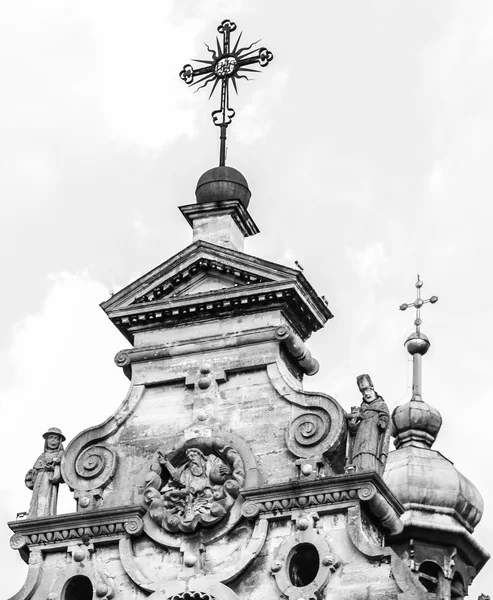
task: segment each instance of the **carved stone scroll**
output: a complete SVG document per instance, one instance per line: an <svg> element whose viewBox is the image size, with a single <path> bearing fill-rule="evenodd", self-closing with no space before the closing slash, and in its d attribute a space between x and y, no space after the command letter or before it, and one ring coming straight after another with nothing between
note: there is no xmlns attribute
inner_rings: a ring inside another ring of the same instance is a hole
<svg viewBox="0 0 493 600"><path fill-rule="evenodd" d="M300 458L307 458L322 455L327 458L331 466L336 473L343 473L345 464L345 450L347 433L346 413L335 399L325 394L304 392L300 387L296 388L283 377L276 363L270 363L267 368L268 375L273 386L286 401L305 409L304 413L295 417L289 425L286 435L286 442L289 449L294 455Z"/></svg>
<svg viewBox="0 0 493 600"><path fill-rule="evenodd" d="M114 414L102 424L85 430L72 440L65 452L61 465L61 469L64 480L69 486L78 502L78 510L89 510L97 508L97 502L101 498L102 490L107 486L114 476L117 466L117 453L108 443L102 443L119 429L132 413L140 400L145 389L143 385L132 385L126 398Z"/></svg>

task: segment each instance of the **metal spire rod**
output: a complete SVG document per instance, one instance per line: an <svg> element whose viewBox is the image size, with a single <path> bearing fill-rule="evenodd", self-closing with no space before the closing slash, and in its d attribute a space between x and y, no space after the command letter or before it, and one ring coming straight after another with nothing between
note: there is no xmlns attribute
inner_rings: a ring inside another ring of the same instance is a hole
<svg viewBox="0 0 493 600"><path fill-rule="evenodd" d="M438 300L438 296L432 296L424 301L421 297L421 289L423 285L418 273L416 283L417 293L417 297L414 302L400 305L399 309L403 311L413 306L416 308L416 317L414 321L416 331L409 336L405 343L408 351L413 357L413 393L412 400L422 400L422 357L428 350L430 346L430 342L425 334L421 333L420 328L422 321L420 314L420 310L424 304L428 303L435 304Z"/></svg>
<svg viewBox="0 0 493 600"><path fill-rule="evenodd" d="M222 45L216 36L216 50L212 50L206 43L207 50L212 54L211 60L193 59L208 66L196 69L189 64L185 65L180 73L181 79L191 86L201 83L197 90L207 86L213 83L209 99L213 94L220 80L221 82L221 101L220 108L212 112L213 123L220 128L220 146L219 165L224 167L226 159L227 128L235 115L235 111L229 105L229 83L232 83L237 94L237 79L250 79L243 73L248 72L259 72L258 69L247 68L247 65L257 64L265 68L273 58L273 54L264 47L258 48L253 48L259 41L253 43L247 47L238 48L242 34L240 33L232 50L230 35L236 28L236 24L226 18L218 27L218 32L223 36Z"/></svg>

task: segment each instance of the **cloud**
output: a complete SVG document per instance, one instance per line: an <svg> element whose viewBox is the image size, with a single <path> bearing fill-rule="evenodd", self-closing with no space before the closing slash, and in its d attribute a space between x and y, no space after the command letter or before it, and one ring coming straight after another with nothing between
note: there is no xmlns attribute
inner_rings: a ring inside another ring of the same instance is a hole
<svg viewBox="0 0 493 600"><path fill-rule="evenodd" d="M272 116L276 107L284 96L289 78L289 69L281 69L271 73L271 79L268 86L260 86L251 92L249 103L241 109L241 123L239 123L237 133L238 138L241 142L250 143L266 136L272 125ZM238 84L239 87L249 83L241 80ZM262 73L252 74L255 75L261 75ZM257 77L252 77L252 79L257 79Z"/></svg>
<svg viewBox="0 0 493 600"><path fill-rule="evenodd" d="M3 500L0 512L2 539L6 540L9 536L6 522L15 518L16 513L29 508L30 493L24 486L24 475L42 451L43 446L42 433L50 426L60 427L69 440L86 427L99 423L111 414L123 400L129 383L112 361L112 357L120 349L128 345L122 336L112 325L97 304L109 296L105 287L84 273L60 273L49 277L51 287L39 311L26 317L14 325L13 341L4 358L8 371L8 381L0 395L0 407L1 421L4 425L0 443L2 456L10 458L3 462L0 494ZM4 541L0 549L0 560L10 579L2 584L2 592L16 592L22 585L25 575L25 565ZM58 512L72 511L74 507L73 500L65 485Z"/></svg>
<svg viewBox="0 0 493 600"><path fill-rule="evenodd" d="M388 262L382 242L373 242L365 247L362 251L358 251L353 248L346 246L345 248L346 254L351 265L361 279L370 284L376 284L381 282L381 273L386 262Z"/></svg>

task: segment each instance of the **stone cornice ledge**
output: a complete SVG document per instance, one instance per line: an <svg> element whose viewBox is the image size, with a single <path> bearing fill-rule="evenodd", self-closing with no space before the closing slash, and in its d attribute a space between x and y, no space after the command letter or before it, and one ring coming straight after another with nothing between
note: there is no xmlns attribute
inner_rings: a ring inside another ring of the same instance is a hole
<svg viewBox="0 0 493 600"><path fill-rule="evenodd" d="M24 519L8 522L9 527L14 533L10 542L12 548L20 551L32 545L47 544L69 542L112 536L136 535L140 534L143 528L142 517L146 510L139 504L120 507L76 513L71 513L50 517L31 519Z"/></svg>
<svg viewBox="0 0 493 600"><path fill-rule="evenodd" d="M179 209L191 227L193 227L193 220L200 218L204 218L210 216L230 215L245 238L259 233L259 230L248 211L238 199L232 199L198 204L196 203L180 206Z"/></svg>
<svg viewBox="0 0 493 600"><path fill-rule="evenodd" d="M264 487L256 489L247 489L242 492L245 502L242 508L242 514L248 518L254 518L260 514L268 518L278 518L282 515L294 510L314 509L323 511L324 507L353 504L361 502L365 503L369 511L380 524L390 533L395 535L402 531L403 525L399 517L405 510L377 473L373 472L362 472L355 474L347 474L329 477L311 481L298 480Z"/></svg>

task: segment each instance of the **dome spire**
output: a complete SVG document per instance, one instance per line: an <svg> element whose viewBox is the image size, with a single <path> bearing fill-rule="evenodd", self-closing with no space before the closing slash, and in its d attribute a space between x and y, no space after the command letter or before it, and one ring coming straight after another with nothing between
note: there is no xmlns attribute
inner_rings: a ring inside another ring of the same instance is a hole
<svg viewBox="0 0 493 600"><path fill-rule="evenodd" d="M414 321L415 331L409 335L405 342L406 349L413 357L413 384L411 401L397 407L392 414L393 434L395 438L394 445L398 448L405 446L432 447L442 423L440 412L422 400L422 357L429 349L431 344L428 338L420 329L422 322L420 311L424 304L428 303L435 304L438 300L438 296L433 296L425 300L421 298L421 290L423 283L418 274L415 285L417 289L417 297L412 303L401 304L399 308L403 311L414 306L416 310L416 316Z"/></svg>
<svg viewBox="0 0 493 600"><path fill-rule="evenodd" d="M416 310L416 316L414 323L416 330L407 339L405 343L407 350L413 357L413 393L412 400L422 401L422 369L421 358L428 350L431 344L429 340L425 334L421 333L420 328L422 321L420 314L420 310L424 304L428 303L435 304L438 300L438 296L432 296L426 300L421 299L421 290L423 283L418 274L415 285L417 289L417 297L414 302L401 304L399 308L402 311L414 306Z"/></svg>

